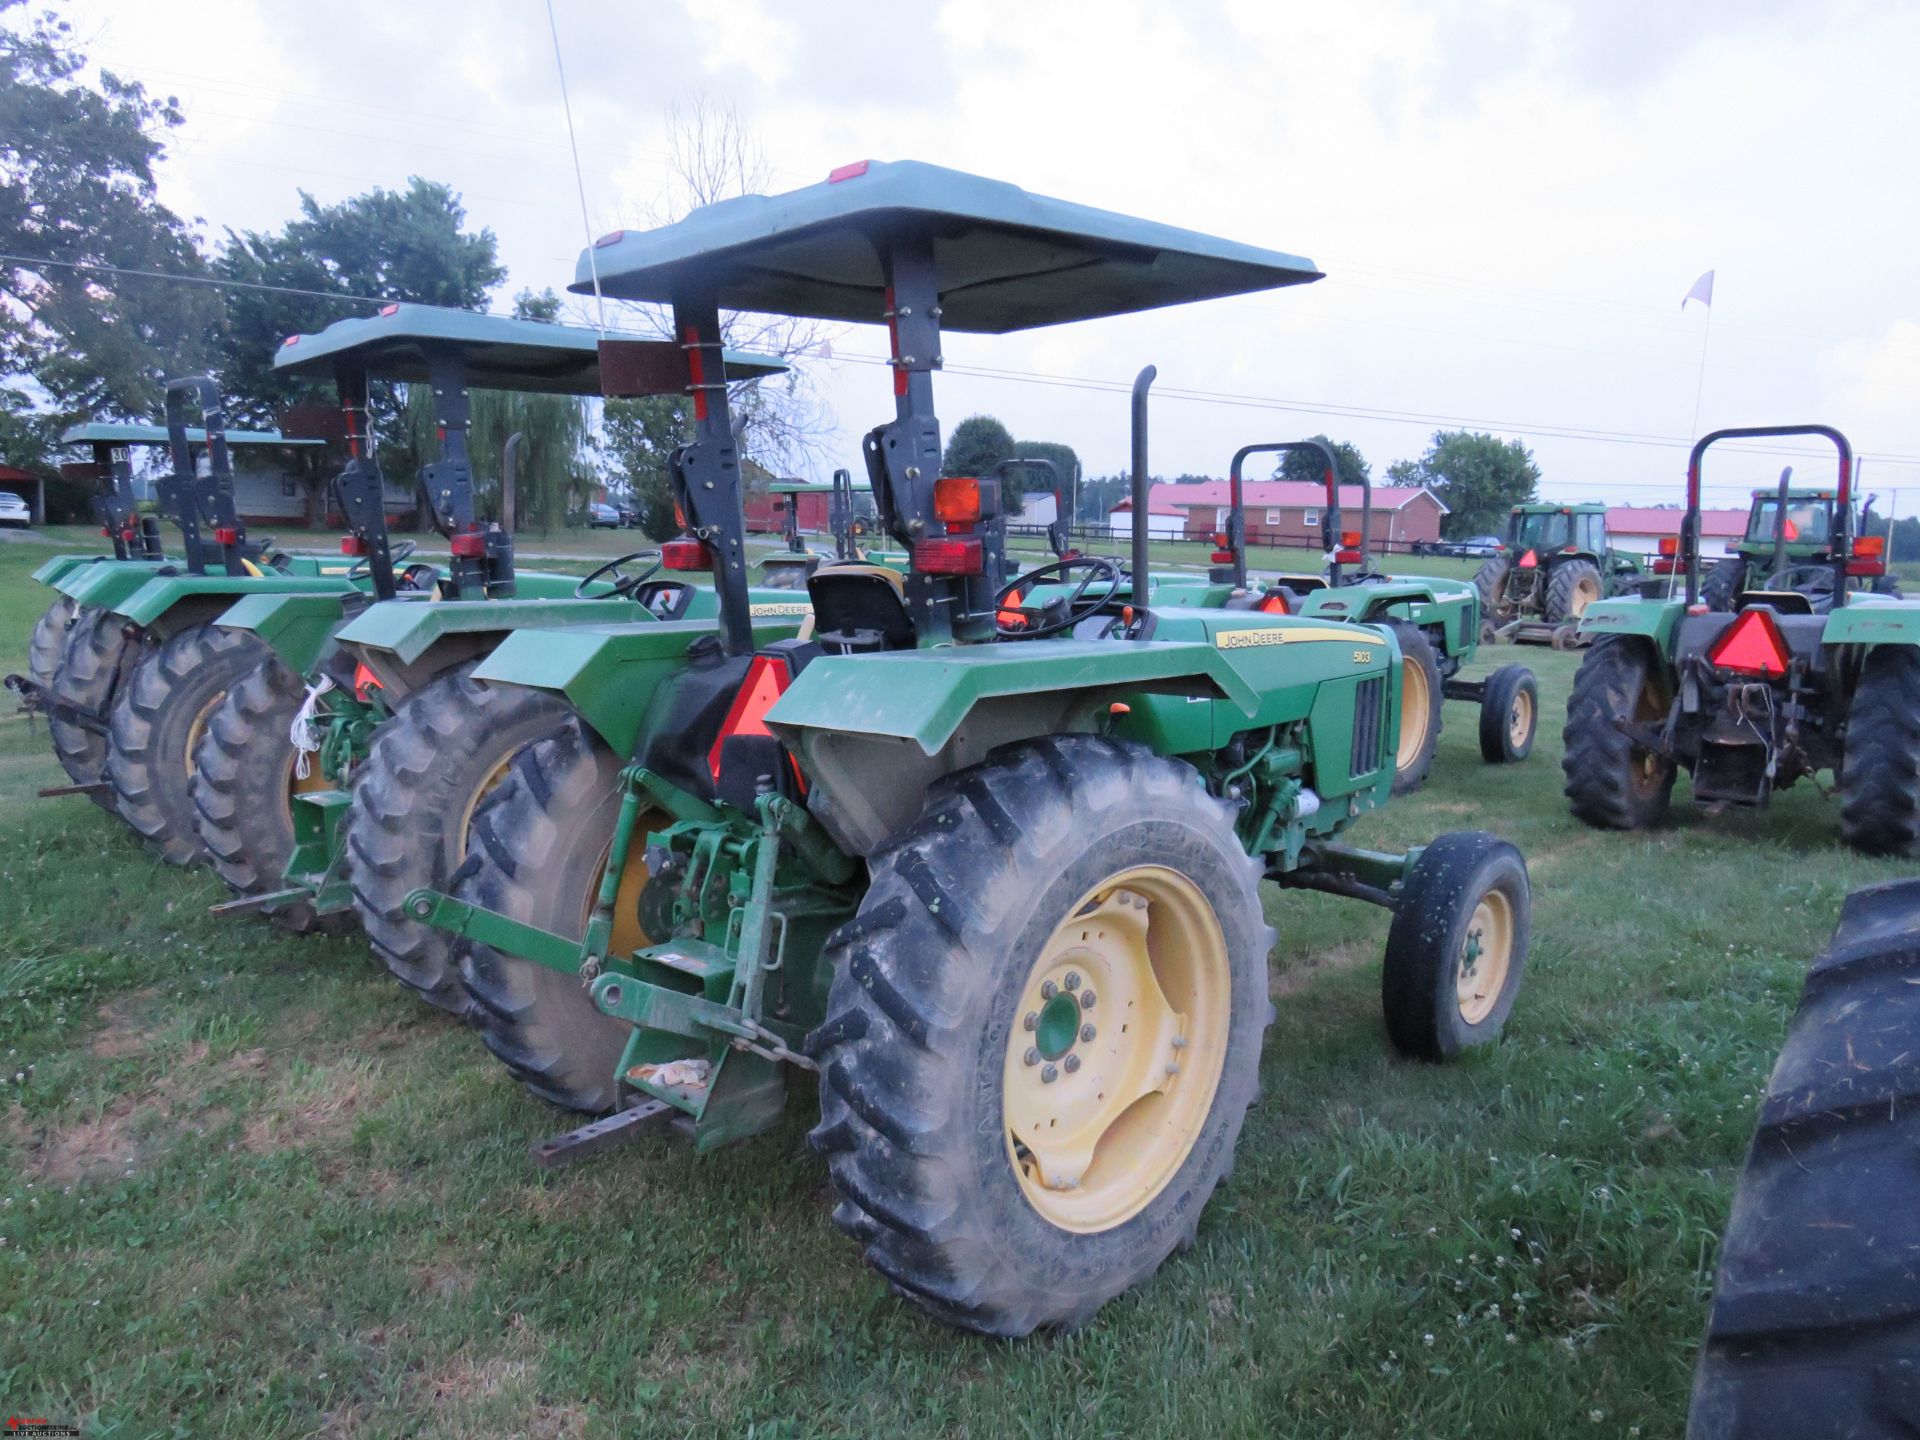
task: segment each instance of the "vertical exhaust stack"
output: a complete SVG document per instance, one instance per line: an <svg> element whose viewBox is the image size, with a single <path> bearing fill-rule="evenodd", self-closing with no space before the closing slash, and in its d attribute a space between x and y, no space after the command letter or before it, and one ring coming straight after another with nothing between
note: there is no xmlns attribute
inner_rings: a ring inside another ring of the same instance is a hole
<svg viewBox="0 0 1920 1440"><path fill-rule="evenodd" d="M1148 443L1148 393L1157 375L1157 367L1149 364L1139 372L1133 384L1131 398L1132 479L1133 521L1131 543L1132 584L1131 597L1136 605L1145 605L1150 597L1149 571L1150 543Z"/></svg>
<svg viewBox="0 0 1920 1440"><path fill-rule="evenodd" d="M507 439L503 448L501 478L501 527L510 534L515 533L517 519L516 490L518 459L525 442L524 432L515 431Z"/></svg>
<svg viewBox="0 0 1920 1440"><path fill-rule="evenodd" d="M1776 505L1774 543L1770 574L1779 574L1784 564L1787 541L1788 505L1792 466L1783 467L1779 478Z"/></svg>

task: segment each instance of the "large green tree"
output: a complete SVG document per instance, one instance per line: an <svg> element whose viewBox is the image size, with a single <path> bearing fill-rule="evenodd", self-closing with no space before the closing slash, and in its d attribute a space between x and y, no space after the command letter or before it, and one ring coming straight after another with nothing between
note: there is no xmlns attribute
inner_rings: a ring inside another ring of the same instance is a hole
<svg viewBox="0 0 1920 1440"><path fill-rule="evenodd" d="M156 198L154 170L164 151L164 136L183 120L175 100L150 97L141 85L104 70L91 79L69 24L50 13L22 14L23 0L0 0L0 254L0 360L8 389L30 375L58 413L44 417L42 429L78 415L152 416L161 408L163 377L202 368L219 313L218 293L206 286L131 272L204 278L206 271L191 230Z"/></svg>
<svg viewBox="0 0 1920 1440"><path fill-rule="evenodd" d="M1420 482L1432 488L1450 508L1441 528L1450 539L1499 530L1512 506L1536 499L1540 472L1529 450L1517 439L1502 439L1482 432L1437 430L1428 449L1418 462Z"/></svg>
<svg viewBox="0 0 1920 1440"><path fill-rule="evenodd" d="M229 232L213 268L221 279L237 283L227 291L227 315L220 339L220 372L237 416L253 423L270 424L303 386L272 371L273 356L286 335L317 330L339 319L370 313L367 301L402 301L469 309L484 308L490 291L505 278L492 230L468 231L463 203L449 186L413 177L405 190L376 189L329 206L301 191L299 215L278 232Z"/></svg>
<svg viewBox="0 0 1920 1440"><path fill-rule="evenodd" d="M1330 446L1334 454L1339 483L1343 485L1358 485L1371 476L1371 468L1355 445L1345 441L1334 441L1324 433L1309 438ZM1318 457L1310 452L1293 451L1285 453L1276 479L1324 484L1323 468Z"/></svg>
<svg viewBox="0 0 1920 1440"><path fill-rule="evenodd" d="M690 408L685 398L677 396L658 396L641 399L608 400L603 407L602 446L612 465L611 483L630 497L639 511L641 528L653 539L664 540L676 533L668 459L673 449L687 439Z"/></svg>
<svg viewBox="0 0 1920 1440"><path fill-rule="evenodd" d="M989 415L973 415L959 422L950 435L943 455L942 474L949 476L983 476L989 474L994 466L1014 453L1015 442L1010 430L998 419Z"/></svg>

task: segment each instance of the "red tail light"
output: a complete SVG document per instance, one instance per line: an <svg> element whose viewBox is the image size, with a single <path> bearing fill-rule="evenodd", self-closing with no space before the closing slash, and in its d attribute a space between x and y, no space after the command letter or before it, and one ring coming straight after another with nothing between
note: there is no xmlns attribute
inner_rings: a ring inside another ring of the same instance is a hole
<svg viewBox="0 0 1920 1440"><path fill-rule="evenodd" d="M1535 551L1529 548L1520 558L1517 563L1519 568L1527 569L1536 568L1538 563Z"/></svg>
<svg viewBox="0 0 1920 1440"><path fill-rule="evenodd" d="M365 541L358 535L350 534L342 537L340 544L340 551L343 555L357 557L367 555L369 548Z"/></svg>
<svg viewBox="0 0 1920 1440"><path fill-rule="evenodd" d="M1708 651L1708 659L1716 668L1738 674L1771 679L1787 674L1791 655L1769 613L1764 610L1745 610Z"/></svg>
<svg viewBox="0 0 1920 1440"><path fill-rule="evenodd" d="M921 540L913 546L913 568L928 574L978 575L984 572L984 554L979 537L968 536Z"/></svg>
<svg viewBox="0 0 1920 1440"><path fill-rule="evenodd" d="M1361 559L1361 552L1357 549L1341 549L1335 553L1334 559L1337 564L1351 564L1358 563Z"/></svg>
<svg viewBox="0 0 1920 1440"><path fill-rule="evenodd" d="M680 538L662 543L661 549L661 561L663 568L678 571L710 571L714 569L714 558L712 550L704 541L692 538Z"/></svg>
<svg viewBox="0 0 1920 1440"><path fill-rule="evenodd" d="M1229 549L1216 549L1211 554L1211 564L1230 564L1236 559L1234 552Z"/></svg>
<svg viewBox="0 0 1920 1440"><path fill-rule="evenodd" d="M770 655L759 655L754 658L709 754L709 770L717 782L720 776L725 741L732 736L771 736L764 717L792 682L787 665ZM807 786L796 764L788 757L802 792Z"/></svg>
<svg viewBox="0 0 1920 1440"><path fill-rule="evenodd" d="M1655 575L1672 575L1678 572L1679 567L1676 559L1671 556L1662 556L1654 561L1650 571Z"/></svg>
<svg viewBox="0 0 1920 1440"><path fill-rule="evenodd" d="M214 536L216 543L226 546L238 545L240 539L240 532L234 527L215 527Z"/></svg>
<svg viewBox="0 0 1920 1440"><path fill-rule="evenodd" d="M484 556L486 548L484 535L477 531L467 531L452 537L449 542L449 548L452 555L461 558L478 558Z"/></svg>

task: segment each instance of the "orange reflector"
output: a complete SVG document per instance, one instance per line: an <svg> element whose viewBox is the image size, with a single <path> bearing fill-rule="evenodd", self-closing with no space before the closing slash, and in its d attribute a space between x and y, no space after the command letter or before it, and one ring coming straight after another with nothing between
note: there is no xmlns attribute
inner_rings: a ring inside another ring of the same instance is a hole
<svg viewBox="0 0 1920 1440"><path fill-rule="evenodd" d="M1658 554L1670 557L1677 555L1679 550L1679 540L1677 536L1667 536L1659 538L1658 547Z"/></svg>
<svg viewBox="0 0 1920 1440"><path fill-rule="evenodd" d="M754 658L709 754L709 768L715 780L720 778L722 754L725 742L731 736L772 736L765 723L765 716L790 684L785 664L765 654ZM803 792L806 786L796 764L793 772Z"/></svg>
<svg viewBox="0 0 1920 1440"><path fill-rule="evenodd" d="M1349 549L1357 548L1361 542L1360 532L1354 531L1346 531L1341 534L1341 546Z"/></svg>
<svg viewBox="0 0 1920 1440"><path fill-rule="evenodd" d="M998 625L1009 628L1024 628L1026 624L1026 616L1017 607L1024 602L1024 592L1016 590L1006 599L1005 606L997 611L996 618Z"/></svg>
<svg viewBox="0 0 1920 1440"><path fill-rule="evenodd" d="M1885 554L1886 536L1861 536L1854 542L1853 551L1855 557L1861 559L1881 559Z"/></svg>
<svg viewBox="0 0 1920 1440"><path fill-rule="evenodd" d="M1785 676L1791 655L1767 611L1754 609L1743 612L1709 650L1708 659L1716 668L1739 674L1768 678Z"/></svg>
<svg viewBox="0 0 1920 1440"><path fill-rule="evenodd" d="M982 512L978 478L969 477L947 477L936 481L934 488L934 509L936 518L945 523L971 523L979 521Z"/></svg>
<svg viewBox="0 0 1920 1440"><path fill-rule="evenodd" d="M368 703L371 699L370 691L382 689L382 685L373 672L363 663L358 663L353 678L352 687L356 698L363 703Z"/></svg>
<svg viewBox="0 0 1920 1440"><path fill-rule="evenodd" d="M1291 613L1284 593L1275 591L1266 595L1255 608L1258 612L1283 615Z"/></svg>
<svg viewBox="0 0 1920 1440"><path fill-rule="evenodd" d="M1519 568L1528 569L1537 568L1537 558L1534 550L1530 549L1522 555L1517 563Z"/></svg>
<svg viewBox="0 0 1920 1440"><path fill-rule="evenodd" d="M1110 715L1119 716L1130 714L1130 705L1124 702L1116 701L1109 704L1108 711Z"/></svg>
<svg viewBox="0 0 1920 1440"><path fill-rule="evenodd" d="M1799 527L1790 517L1783 521L1785 538L1788 542L1799 540Z"/></svg>

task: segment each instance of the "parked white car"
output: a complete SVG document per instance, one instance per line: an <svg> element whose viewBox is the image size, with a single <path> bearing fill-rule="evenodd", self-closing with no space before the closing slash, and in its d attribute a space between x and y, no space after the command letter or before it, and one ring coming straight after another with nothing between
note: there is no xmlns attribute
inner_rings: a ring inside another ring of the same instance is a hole
<svg viewBox="0 0 1920 1440"><path fill-rule="evenodd" d="M0 524L27 526L31 525L31 511L28 502L15 492L0 489Z"/></svg>

